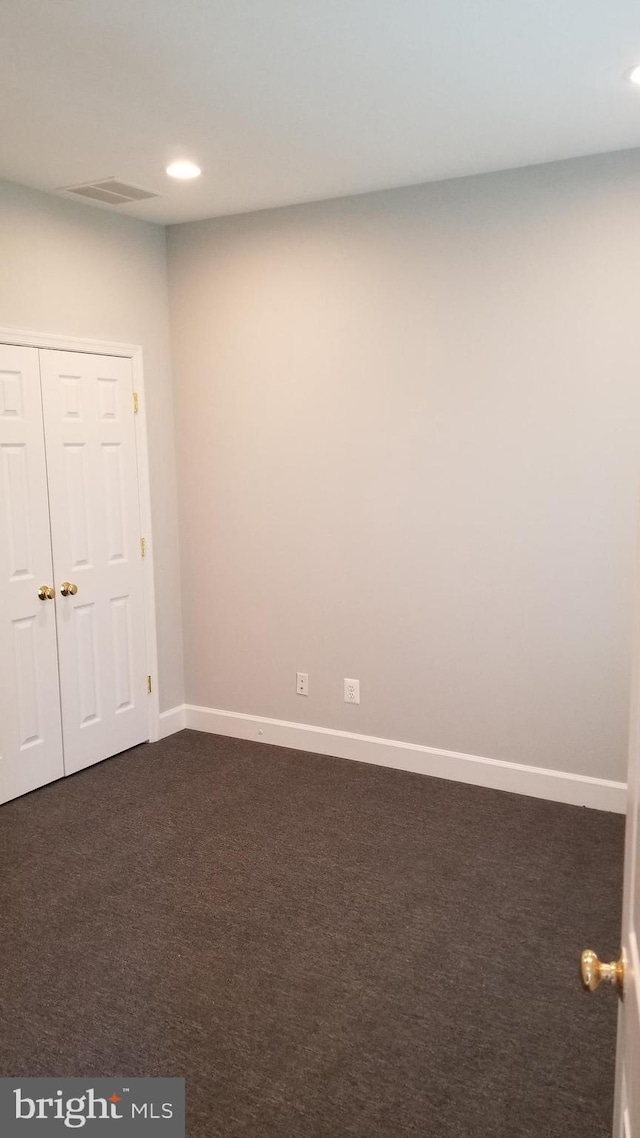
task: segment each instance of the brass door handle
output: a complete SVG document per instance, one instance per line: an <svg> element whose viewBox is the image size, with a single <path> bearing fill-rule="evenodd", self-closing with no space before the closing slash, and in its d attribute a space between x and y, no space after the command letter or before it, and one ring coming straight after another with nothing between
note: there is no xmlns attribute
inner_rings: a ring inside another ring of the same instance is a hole
<svg viewBox="0 0 640 1138"><path fill-rule="evenodd" d="M69 582L63 582L60 588L60 592L62 596L66 597L70 595L76 595L78 591L78 587L74 584Z"/></svg>
<svg viewBox="0 0 640 1138"><path fill-rule="evenodd" d="M41 585L38 590L38 596L41 601L54 599L54 590L50 587L46 585Z"/></svg>
<svg viewBox="0 0 640 1138"><path fill-rule="evenodd" d="M602 963L595 952L589 949L582 953L580 961L580 971L582 986L589 992L595 991L602 982L617 988L618 994L621 998L624 990L624 976L625 966L622 954L616 962Z"/></svg>

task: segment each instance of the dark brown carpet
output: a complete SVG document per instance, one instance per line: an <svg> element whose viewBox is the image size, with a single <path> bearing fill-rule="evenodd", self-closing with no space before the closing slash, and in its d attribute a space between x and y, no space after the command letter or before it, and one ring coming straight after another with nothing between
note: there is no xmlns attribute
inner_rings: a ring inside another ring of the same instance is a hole
<svg viewBox="0 0 640 1138"><path fill-rule="evenodd" d="M577 985L576 960L585 945L611 956L618 949L623 820L617 816L459 785L376 767L185 731L161 743L139 748L1 808L0 825L2 880L0 1073L8 1075L186 1075L189 1138L316 1138L422 1136L437 1138L610 1138L617 1000L609 990L586 996Z"/></svg>

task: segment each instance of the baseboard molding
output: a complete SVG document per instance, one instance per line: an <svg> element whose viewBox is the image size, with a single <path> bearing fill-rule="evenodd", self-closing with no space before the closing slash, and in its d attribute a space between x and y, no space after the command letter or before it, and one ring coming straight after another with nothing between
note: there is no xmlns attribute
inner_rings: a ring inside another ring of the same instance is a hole
<svg viewBox="0 0 640 1138"><path fill-rule="evenodd" d="M166 733L185 727L211 733L376 764L412 772L530 796L624 814L626 807L626 784L572 773L528 766L409 743L291 722L191 705L164 713L161 719L174 724Z"/></svg>
<svg viewBox="0 0 640 1138"><path fill-rule="evenodd" d="M163 739L185 728L186 726L186 716L187 706L183 704L159 713L159 720L158 739Z"/></svg>

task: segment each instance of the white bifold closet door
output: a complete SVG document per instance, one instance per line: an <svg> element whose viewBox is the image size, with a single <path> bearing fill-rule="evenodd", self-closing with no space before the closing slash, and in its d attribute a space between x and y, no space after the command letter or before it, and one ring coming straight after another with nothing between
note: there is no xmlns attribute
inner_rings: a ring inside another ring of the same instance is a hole
<svg viewBox="0 0 640 1138"><path fill-rule="evenodd" d="M145 634L138 487L130 359L41 349L40 358L55 586L65 774L71 773L148 739ZM65 589L65 583L78 587L75 595Z"/></svg>
<svg viewBox="0 0 640 1138"><path fill-rule="evenodd" d="M4 345L0 347L0 534L4 534L0 555L3 588L0 595L0 802L118 753L148 738L145 630L136 449L132 397L132 375L130 359Z"/></svg>
<svg viewBox="0 0 640 1138"><path fill-rule="evenodd" d="M38 352L32 348L0 346L0 802L13 798L64 775L61 727L52 560Z"/></svg>

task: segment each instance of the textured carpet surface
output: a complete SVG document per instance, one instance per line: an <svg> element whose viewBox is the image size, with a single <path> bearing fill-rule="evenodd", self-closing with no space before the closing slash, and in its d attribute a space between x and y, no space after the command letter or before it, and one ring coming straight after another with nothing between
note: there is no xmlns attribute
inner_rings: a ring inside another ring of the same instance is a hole
<svg viewBox="0 0 640 1138"><path fill-rule="evenodd" d="M188 1138L277 1138L431 1136L435 1138L610 1138L617 1000L609 991L586 996L577 985L577 956L586 945L609 957L618 950L623 820L616 816L343 761L184 731L161 743L136 749L0 809L2 1021L0 1075L183 1075L187 1078Z"/></svg>

